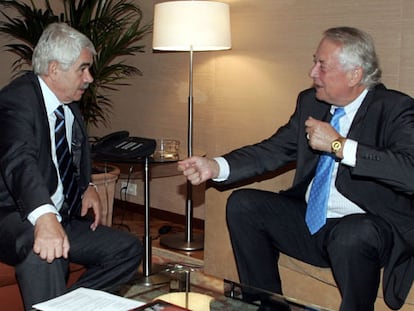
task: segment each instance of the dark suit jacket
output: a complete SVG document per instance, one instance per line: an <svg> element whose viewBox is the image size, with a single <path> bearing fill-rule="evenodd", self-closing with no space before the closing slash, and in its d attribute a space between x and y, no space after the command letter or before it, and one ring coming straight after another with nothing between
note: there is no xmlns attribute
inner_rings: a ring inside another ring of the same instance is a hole
<svg viewBox="0 0 414 311"><path fill-rule="evenodd" d="M43 97L38 79L34 73L30 72L16 79L0 91L0 168L1 172L0 187L0 220L9 211L17 210L20 214L22 219L26 218L28 214L41 205L48 203L52 204L50 197L55 192L57 185L57 173L51 157L51 145L48 120ZM89 146L86 131L80 111L76 104L69 104L75 118L72 133L72 151L82 193L86 188L90 180L91 172L91 164Z"/></svg>
<svg viewBox="0 0 414 311"><path fill-rule="evenodd" d="M356 167L339 166L336 182L337 189L345 196L367 212L380 216L392 226L394 234L394 244L391 257L384 270L383 286L386 303L393 308L399 308L404 302L414 278L414 208L413 204L414 182L414 100L408 96L396 91L388 90L381 84L369 91L354 119L348 137L358 142ZM296 170L293 187L285 193L304 198L305 191L314 173L319 154L308 146L305 129L305 120L310 116L320 120L330 121L330 105L316 100L314 89L308 89L299 94L296 110L286 125L282 127L271 137L255 145L247 146L229 153L225 157L229 163L231 170L229 178L225 183L231 183L278 169L291 162L296 162Z"/></svg>

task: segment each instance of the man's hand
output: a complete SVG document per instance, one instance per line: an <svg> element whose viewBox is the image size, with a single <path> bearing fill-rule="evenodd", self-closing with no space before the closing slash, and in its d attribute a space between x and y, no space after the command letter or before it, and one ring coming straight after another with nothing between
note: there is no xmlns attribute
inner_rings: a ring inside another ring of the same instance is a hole
<svg viewBox="0 0 414 311"><path fill-rule="evenodd" d="M56 215L52 213L47 213L38 218L35 225L34 232L34 242L33 251L37 254L43 259L50 263L55 259L62 257L68 258L68 255L70 247L68 238L62 226L57 219Z"/></svg>
<svg viewBox="0 0 414 311"><path fill-rule="evenodd" d="M101 214L102 208L101 203L98 192L96 190L94 186L89 186L86 191L85 191L83 196L82 203L81 216L85 216L88 212L88 209L92 208L94 213L94 222L90 225L91 230L95 231L99 224L101 219Z"/></svg>
<svg viewBox="0 0 414 311"><path fill-rule="evenodd" d="M307 136L310 147L315 150L322 151L330 153L331 151L331 143L341 135L327 122L325 122L309 117L305 122Z"/></svg>
<svg viewBox="0 0 414 311"><path fill-rule="evenodd" d="M219 173L219 168L218 164L215 160L197 156L194 156L178 162L178 170L182 171L184 176L194 185L198 185L204 182L209 179L217 177Z"/></svg>

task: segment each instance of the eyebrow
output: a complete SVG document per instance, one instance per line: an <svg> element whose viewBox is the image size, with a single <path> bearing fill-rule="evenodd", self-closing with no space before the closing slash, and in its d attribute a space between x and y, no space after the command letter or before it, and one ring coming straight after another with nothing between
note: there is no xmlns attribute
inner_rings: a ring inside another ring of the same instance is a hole
<svg viewBox="0 0 414 311"><path fill-rule="evenodd" d="M316 54L313 55L313 60L315 61L322 62L322 63L326 61L319 59L321 58L318 58Z"/></svg>
<svg viewBox="0 0 414 311"><path fill-rule="evenodd" d="M78 68L91 67L92 65L92 63L86 62L82 63L81 63Z"/></svg>

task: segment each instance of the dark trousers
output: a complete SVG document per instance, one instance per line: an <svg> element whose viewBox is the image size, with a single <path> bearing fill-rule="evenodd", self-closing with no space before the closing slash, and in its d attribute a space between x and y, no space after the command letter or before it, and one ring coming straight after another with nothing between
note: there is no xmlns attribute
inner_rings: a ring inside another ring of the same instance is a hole
<svg viewBox="0 0 414 311"><path fill-rule="evenodd" d="M115 286L129 281L136 273L142 257L142 247L140 241L131 234L101 225L93 232L89 227L92 222L85 219L74 219L64 225L70 243L69 260L62 259L56 259L51 263L46 262L33 252L33 227L28 221L22 222L18 213L11 213L0 222L0 235L5 238L0 239L1 260L15 266L16 275L26 310L31 310L33 304L58 296L68 291L81 287L96 289L103 289ZM68 275L69 261L84 265L87 270L71 288L65 287ZM8 249L7 254L3 251ZM14 223L14 230L11 224ZM15 233L19 235L13 237Z"/></svg>
<svg viewBox="0 0 414 311"><path fill-rule="evenodd" d="M365 214L357 214L335 219L330 219L324 227L314 235L310 235L305 220L306 203L302 200L271 192L249 189L234 191L227 202L227 221L241 284L265 289L282 295L282 286L277 264L280 252L312 265L331 268L342 298L340 311L373 311L380 280L380 270L388 258L392 243L392 233L389 225L376 216Z"/></svg>

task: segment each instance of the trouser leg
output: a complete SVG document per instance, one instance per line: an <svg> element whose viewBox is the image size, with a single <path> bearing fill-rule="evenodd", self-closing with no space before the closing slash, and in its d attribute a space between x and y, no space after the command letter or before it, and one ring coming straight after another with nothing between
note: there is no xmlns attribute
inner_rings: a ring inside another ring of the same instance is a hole
<svg viewBox="0 0 414 311"><path fill-rule="evenodd" d="M138 238L129 233L104 226L99 226L94 232L89 229L90 223L80 220L74 220L65 228L68 234L71 246L70 255L70 261L84 265L87 269L81 277L70 289L71 290L80 287L84 287L96 289L104 289L116 286L128 282L135 276L142 257L142 246Z"/></svg>
<svg viewBox="0 0 414 311"><path fill-rule="evenodd" d="M304 221L304 214L306 206L304 201L271 192L249 189L243 189L232 192L227 204L227 222L240 280L243 284L260 288L277 293L282 293L281 283L278 266L279 251L297 258L307 258L308 262L320 265L327 265L319 256L315 246L315 242L308 230Z"/></svg>
<svg viewBox="0 0 414 311"><path fill-rule="evenodd" d="M282 293L280 278L277 263L279 254L267 237L264 229L265 225L263 224L265 215L259 212L259 200L254 200L250 194L250 190L234 191L227 202L226 217L234 254L238 270L240 281L243 284L266 289L278 293Z"/></svg>
<svg viewBox="0 0 414 311"><path fill-rule="evenodd" d="M390 228L384 221L377 217L364 214L346 216L339 221L335 227L333 227L326 239L327 251L329 254L333 273L342 297L341 311L367 311L374 310L374 303L376 299L380 280L380 270L388 258L392 243L392 233Z"/></svg>
<svg viewBox="0 0 414 311"><path fill-rule="evenodd" d="M31 252L24 261L15 266L16 279L17 279L22 296L25 308L25 310L32 310L32 305L55 297L63 294L66 290L66 281L68 273L68 261L64 259L57 259L50 263L42 259L35 253Z"/></svg>

